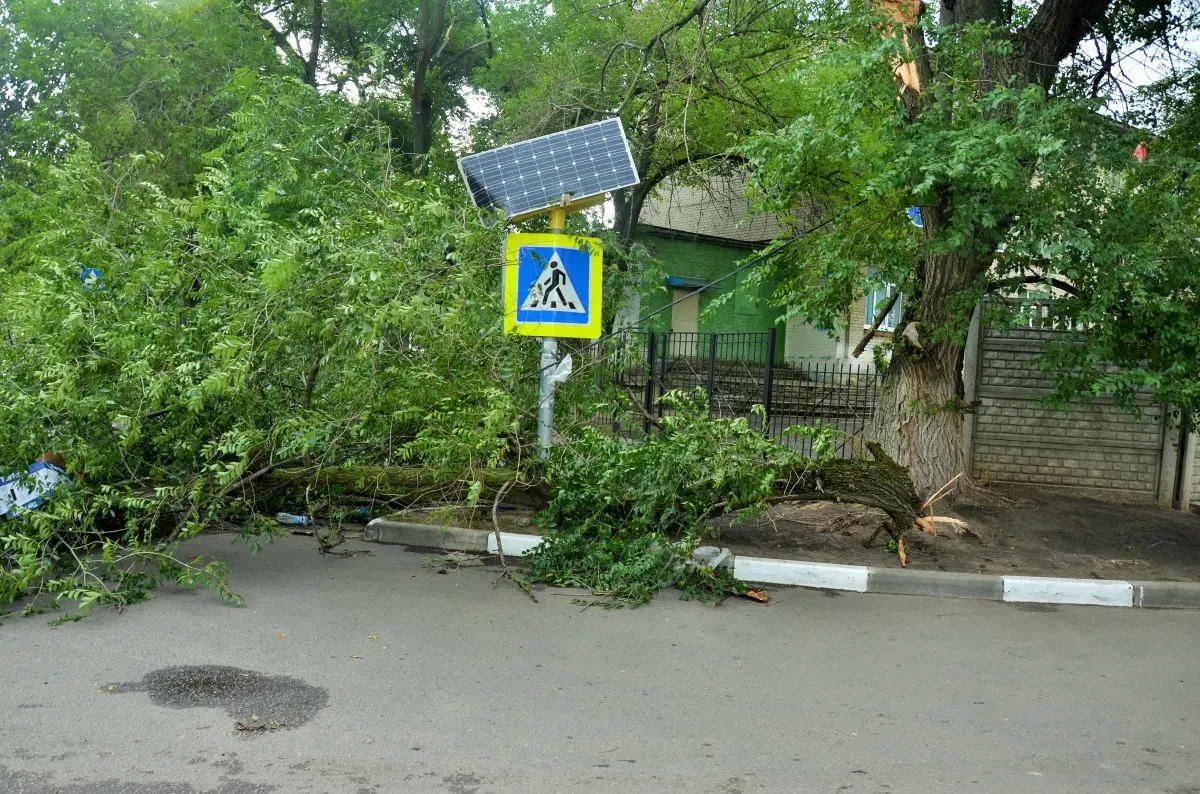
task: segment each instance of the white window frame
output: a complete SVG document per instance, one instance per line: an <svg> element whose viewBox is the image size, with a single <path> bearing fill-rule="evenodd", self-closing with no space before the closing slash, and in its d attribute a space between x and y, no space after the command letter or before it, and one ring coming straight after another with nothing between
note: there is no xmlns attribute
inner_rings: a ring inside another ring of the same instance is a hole
<svg viewBox="0 0 1200 794"><path fill-rule="evenodd" d="M889 283L868 292L865 297L864 318L863 329L869 329L873 325L877 311L896 291L896 285ZM903 297L902 294L879 326L880 331L894 332L900 321L903 305Z"/></svg>

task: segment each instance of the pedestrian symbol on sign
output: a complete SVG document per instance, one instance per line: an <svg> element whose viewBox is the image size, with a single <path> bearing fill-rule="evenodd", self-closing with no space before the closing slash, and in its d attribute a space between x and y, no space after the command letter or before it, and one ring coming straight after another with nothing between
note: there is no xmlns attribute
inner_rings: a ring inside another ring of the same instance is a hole
<svg viewBox="0 0 1200 794"><path fill-rule="evenodd" d="M582 314L586 311L564 267L559 253L555 251L538 280L533 286L521 306L521 310L556 310Z"/></svg>
<svg viewBox="0 0 1200 794"><path fill-rule="evenodd" d="M506 333L551 337L598 338L600 334L601 312L601 279L602 257L598 240L559 234L539 234L518 233L507 236L504 284L504 326Z"/></svg>

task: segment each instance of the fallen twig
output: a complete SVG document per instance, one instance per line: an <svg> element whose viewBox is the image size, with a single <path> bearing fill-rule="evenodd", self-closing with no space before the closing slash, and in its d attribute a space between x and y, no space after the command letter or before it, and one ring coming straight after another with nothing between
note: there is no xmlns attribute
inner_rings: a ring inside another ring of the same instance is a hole
<svg viewBox="0 0 1200 794"><path fill-rule="evenodd" d="M498 512L501 501L505 493L517 481L509 480L498 489L492 507L492 519L497 547L497 552L503 572L497 580L497 585L501 579L507 579L524 592L536 604L537 599L528 583L512 574L508 568L502 544L501 531L498 519Z"/></svg>

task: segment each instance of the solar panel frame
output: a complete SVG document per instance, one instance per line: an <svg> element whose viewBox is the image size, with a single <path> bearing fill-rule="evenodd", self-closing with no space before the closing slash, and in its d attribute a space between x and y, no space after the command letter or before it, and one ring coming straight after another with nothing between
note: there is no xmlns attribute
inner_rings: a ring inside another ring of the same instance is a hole
<svg viewBox="0 0 1200 794"><path fill-rule="evenodd" d="M474 204L483 209L503 209L509 217L537 212L558 205L564 193L570 193L574 202L638 184L640 180L621 121L615 117L460 158L458 162L460 173ZM586 166L581 167L583 157L588 158ZM515 177L516 186L509 187ZM555 174L548 174L552 166Z"/></svg>

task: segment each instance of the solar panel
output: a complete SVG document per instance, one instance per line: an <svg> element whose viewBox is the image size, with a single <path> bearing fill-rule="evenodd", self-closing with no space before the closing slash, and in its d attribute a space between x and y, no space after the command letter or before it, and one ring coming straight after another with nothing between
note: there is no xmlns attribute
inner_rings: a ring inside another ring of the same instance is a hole
<svg viewBox="0 0 1200 794"><path fill-rule="evenodd" d="M545 209L558 205L564 192L570 194L574 201L638 184L639 177L619 118L613 118L461 158L457 162L476 206L486 209L503 209L510 217Z"/></svg>

